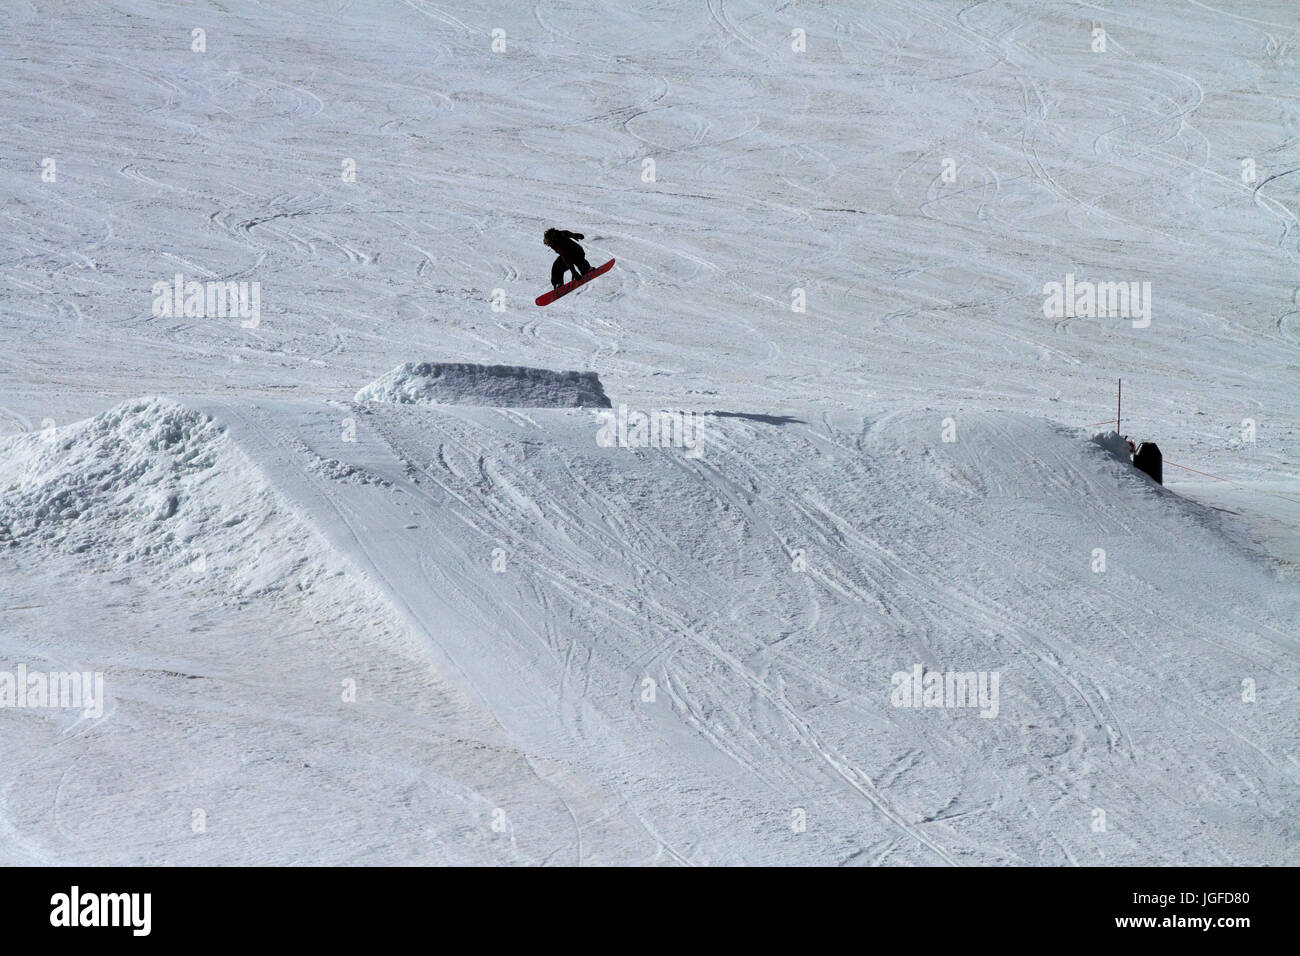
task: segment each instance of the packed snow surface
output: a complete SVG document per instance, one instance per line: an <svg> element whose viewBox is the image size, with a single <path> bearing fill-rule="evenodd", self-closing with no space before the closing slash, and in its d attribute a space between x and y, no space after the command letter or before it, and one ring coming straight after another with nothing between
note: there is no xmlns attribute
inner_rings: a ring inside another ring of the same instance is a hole
<svg viewBox="0 0 1300 956"><path fill-rule="evenodd" d="M0 692L17 670L103 674L105 712L0 706L0 863L406 863L1227 864L1300 862L1300 453L1300 104L1300 14L1292 0L1170 4L916 2L793 4L767 0L494 3L119 0L83 5L0 3ZM540 241L550 226L582 232L590 262L618 261L600 281L539 310L553 255ZM1051 286L1134 292L1132 315L1051 309ZM256 315L167 309L195 283L247 291ZM1165 487L1127 465L1125 436L1160 444Z"/></svg>
<svg viewBox="0 0 1300 956"><path fill-rule="evenodd" d="M462 363L404 363L358 391L354 398L356 402L375 401L415 404L479 405L528 408L535 407L609 407L610 401L604 392L597 374L593 372L559 372L524 367Z"/></svg>

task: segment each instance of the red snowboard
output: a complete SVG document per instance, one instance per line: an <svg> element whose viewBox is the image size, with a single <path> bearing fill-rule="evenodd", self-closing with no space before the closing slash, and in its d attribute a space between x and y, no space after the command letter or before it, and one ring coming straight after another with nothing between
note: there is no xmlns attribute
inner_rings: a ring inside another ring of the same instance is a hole
<svg viewBox="0 0 1300 956"><path fill-rule="evenodd" d="M611 269L616 260L612 259L606 263L593 269L580 277L562 285L538 297L535 301L537 306L545 306L593 279L605 273Z"/></svg>

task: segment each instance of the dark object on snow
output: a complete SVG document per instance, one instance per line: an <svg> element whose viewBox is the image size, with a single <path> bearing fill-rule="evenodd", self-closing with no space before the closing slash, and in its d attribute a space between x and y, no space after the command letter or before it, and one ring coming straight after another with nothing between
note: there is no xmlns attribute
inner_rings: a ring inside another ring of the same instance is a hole
<svg viewBox="0 0 1300 956"><path fill-rule="evenodd" d="M1157 483L1162 485L1162 469L1163 461L1162 454L1155 442L1144 442L1138 444L1136 451L1133 456L1133 466L1147 475Z"/></svg>
<svg viewBox="0 0 1300 956"><path fill-rule="evenodd" d="M557 258L553 264L551 272L551 283L554 288L562 284L565 271L571 271L575 280L592 269L586 258L584 251L576 240L582 240L584 235L552 228L545 230L543 243L557 253Z"/></svg>

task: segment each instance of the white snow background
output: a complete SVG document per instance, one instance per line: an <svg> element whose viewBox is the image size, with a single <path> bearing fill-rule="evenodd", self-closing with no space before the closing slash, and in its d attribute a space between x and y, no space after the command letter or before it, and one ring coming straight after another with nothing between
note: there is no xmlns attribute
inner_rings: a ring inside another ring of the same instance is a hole
<svg viewBox="0 0 1300 956"><path fill-rule="evenodd" d="M1296 864L1300 802L1300 467L1300 9L1294 3L758 2L439 4L423 0L31 3L0 5L0 670L103 672L104 716L63 708L0 707L0 863L955 864ZM896 707L894 677L916 667L998 675L996 715L967 707ZM1045 284L1149 281L1151 318L1044 315ZM156 284L183 280L258 283L259 317L153 314ZM542 310L552 255L539 241L548 225L584 233L588 258L614 270ZM1166 457L1163 489L1115 455L1115 386L1124 378L1123 435L1157 442ZM664 412L696 446L645 447L637 421Z"/></svg>

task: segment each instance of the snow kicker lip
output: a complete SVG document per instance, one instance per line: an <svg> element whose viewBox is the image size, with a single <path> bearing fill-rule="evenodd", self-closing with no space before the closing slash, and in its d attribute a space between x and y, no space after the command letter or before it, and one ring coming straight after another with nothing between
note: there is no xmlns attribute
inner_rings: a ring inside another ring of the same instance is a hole
<svg viewBox="0 0 1300 956"><path fill-rule="evenodd" d="M611 404L596 372L555 371L530 367L468 363L408 363L400 365L359 390L353 399L358 402L376 401L405 404L467 405L505 407L581 407L610 408Z"/></svg>

